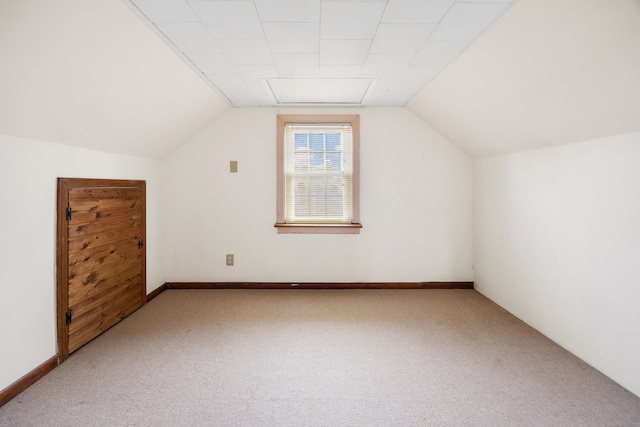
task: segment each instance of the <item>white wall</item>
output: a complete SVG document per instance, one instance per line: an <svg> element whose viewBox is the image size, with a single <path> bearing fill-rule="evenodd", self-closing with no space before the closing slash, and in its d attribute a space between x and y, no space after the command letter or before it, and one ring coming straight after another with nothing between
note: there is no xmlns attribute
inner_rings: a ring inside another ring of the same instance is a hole
<svg viewBox="0 0 640 427"><path fill-rule="evenodd" d="M276 109L234 109L227 112L166 159L164 207L167 253L164 261L169 281L472 281L471 199L471 160L406 109L388 108L353 110L314 110L321 113L358 113L361 117L361 220L364 227L359 235L279 235L274 227L276 217ZM235 267L224 266L226 253L235 253ZM239 161L239 173L229 173L229 160ZM279 112L304 114L312 111L298 109Z"/></svg>
<svg viewBox="0 0 640 427"><path fill-rule="evenodd" d="M56 177L113 178L147 180L147 288L149 292L164 283L160 258L160 185L161 161L129 156L109 154L46 142L23 139L0 135L0 340L2 347L0 354L0 390L4 389L56 354L56 289L55 266Z"/></svg>
<svg viewBox="0 0 640 427"><path fill-rule="evenodd" d="M478 290L558 343L636 394L640 395L640 222L640 132L474 161L474 225L475 283Z"/></svg>

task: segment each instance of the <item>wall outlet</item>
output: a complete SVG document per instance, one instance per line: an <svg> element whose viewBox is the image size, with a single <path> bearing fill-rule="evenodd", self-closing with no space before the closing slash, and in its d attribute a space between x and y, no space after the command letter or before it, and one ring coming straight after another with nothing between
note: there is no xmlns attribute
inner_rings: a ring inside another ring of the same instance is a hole
<svg viewBox="0 0 640 427"><path fill-rule="evenodd" d="M238 161L230 161L230 172L233 173L237 173L238 171Z"/></svg>
<svg viewBox="0 0 640 427"><path fill-rule="evenodd" d="M234 264L234 255L232 254L227 254L226 257L226 265L229 266L233 266Z"/></svg>

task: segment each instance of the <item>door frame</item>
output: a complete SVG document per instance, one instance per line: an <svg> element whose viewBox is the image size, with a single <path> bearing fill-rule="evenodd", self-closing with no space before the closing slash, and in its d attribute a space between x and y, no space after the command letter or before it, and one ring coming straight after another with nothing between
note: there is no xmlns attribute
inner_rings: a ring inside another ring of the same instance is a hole
<svg viewBox="0 0 640 427"><path fill-rule="evenodd" d="M65 361L69 356L69 327L66 322L66 315L69 309L68 280L68 223L66 219L66 211L69 201L69 189L75 187L91 187L95 188L106 187L141 187L143 200L142 207L142 238L145 243L142 254L142 282L141 286L142 300L142 305L146 304L146 181L136 180L99 179L81 178L57 178L57 205L56 212L57 216L56 237L56 288L57 296L56 300L58 363Z"/></svg>

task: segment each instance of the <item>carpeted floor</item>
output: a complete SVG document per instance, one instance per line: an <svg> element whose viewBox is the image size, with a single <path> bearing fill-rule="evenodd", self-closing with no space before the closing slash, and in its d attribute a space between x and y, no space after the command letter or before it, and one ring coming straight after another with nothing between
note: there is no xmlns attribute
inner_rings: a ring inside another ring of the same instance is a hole
<svg viewBox="0 0 640 427"><path fill-rule="evenodd" d="M169 290L75 353L66 362L0 409L0 426L449 426L640 426L640 399L559 347L473 290Z"/></svg>

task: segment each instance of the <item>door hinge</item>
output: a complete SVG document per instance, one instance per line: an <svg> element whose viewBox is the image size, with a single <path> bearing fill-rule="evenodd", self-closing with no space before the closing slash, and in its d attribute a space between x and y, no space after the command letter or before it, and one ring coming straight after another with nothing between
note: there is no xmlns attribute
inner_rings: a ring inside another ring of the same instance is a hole
<svg viewBox="0 0 640 427"><path fill-rule="evenodd" d="M72 313L71 309L69 309L66 314L66 324L69 325L71 324L73 319L72 317Z"/></svg>
<svg viewBox="0 0 640 427"><path fill-rule="evenodd" d="M72 219L72 209L68 206L66 209L66 220L69 221Z"/></svg>

